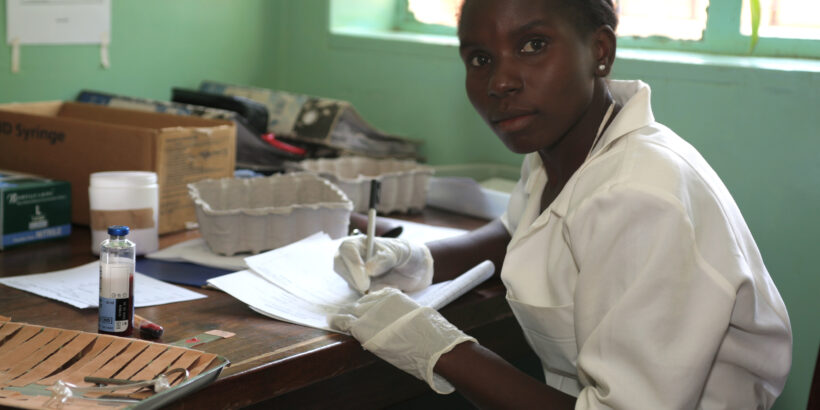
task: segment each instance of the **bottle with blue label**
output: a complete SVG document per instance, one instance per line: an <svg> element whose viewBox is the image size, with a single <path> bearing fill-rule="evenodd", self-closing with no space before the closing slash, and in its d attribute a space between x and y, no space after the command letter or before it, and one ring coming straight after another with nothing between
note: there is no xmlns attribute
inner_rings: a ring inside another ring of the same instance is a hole
<svg viewBox="0 0 820 410"><path fill-rule="evenodd" d="M130 230L128 226L115 225L108 228L109 238L102 242L100 248L100 266L99 327L99 333L121 336L130 336L133 328L134 301L133 286L135 267L136 245L126 237Z"/></svg>

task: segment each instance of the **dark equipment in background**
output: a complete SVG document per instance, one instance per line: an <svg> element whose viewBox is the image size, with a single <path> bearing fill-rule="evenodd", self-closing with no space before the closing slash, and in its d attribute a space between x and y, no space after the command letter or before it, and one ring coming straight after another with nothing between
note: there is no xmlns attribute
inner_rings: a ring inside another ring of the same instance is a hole
<svg viewBox="0 0 820 410"><path fill-rule="evenodd" d="M286 161L298 161L306 157L307 152L305 148L286 143L279 140L267 130L268 118L267 108L261 103L239 96L229 96L179 88L172 88L172 102L222 109L236 113L235 121L237 125L237 167L250 169L264 173L270 173L286 170Z"/></svg>

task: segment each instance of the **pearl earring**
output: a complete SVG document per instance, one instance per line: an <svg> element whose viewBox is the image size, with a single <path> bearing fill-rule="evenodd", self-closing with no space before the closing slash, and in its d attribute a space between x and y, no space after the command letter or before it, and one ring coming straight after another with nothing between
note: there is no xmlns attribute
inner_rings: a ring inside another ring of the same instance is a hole
<svg viewBox="0 0 820 410"><path fill-rule="evenodd" d="M606 66L605 64L601 64L598 66L598 70L600 71L604 71L606 70Z"/></svg>

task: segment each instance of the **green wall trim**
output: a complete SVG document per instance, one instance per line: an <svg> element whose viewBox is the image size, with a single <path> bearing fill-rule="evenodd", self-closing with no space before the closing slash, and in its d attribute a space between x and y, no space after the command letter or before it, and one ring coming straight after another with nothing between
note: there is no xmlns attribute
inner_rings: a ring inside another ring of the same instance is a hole
<svg viewBox="0 0 820 410"><path fill-rule="evenodd" d="M398 10L393 0L346 0L342 1L330 1L330 26L335 27L357 27L372 30L388 30L392 29Z"/></svg>
<svg viewBox="0 0 820 410"><path fill-rule="evenodd" d="M458 49L458 39L451 35L444 35L375 29L358 26L331 27L329 46L347 49L358 49L389 53L402 53L423 54L433 57L444 57L451 58ZM623 47L618 48L617 60L634 60L691 65L695 65L776 71L820 73L820 59L803 59L797 58L742 56L706 53L691 51L664 50Z"/></svg>
<svg viewBox="0 0 820 410"><path fill-rule="evenodd" d="M625 48L618 48L616 60L635 60L649 62L659 62L686 65L696 65L717 67L769 71L789 72L798 73L820 73L820 60L787 58L738 56L676 51L656 50Z"/></svg>
<svg viewBox="0 0 820 410"><path fill-rule="evenodd" d="M347 28L332 28L329 44L332 48L347 49L356 49L388 53L407 53L435 57L442 57L450 59L457 53L458 41L455 37L442 35L376 30L368 30L360 28Z"/></svg>

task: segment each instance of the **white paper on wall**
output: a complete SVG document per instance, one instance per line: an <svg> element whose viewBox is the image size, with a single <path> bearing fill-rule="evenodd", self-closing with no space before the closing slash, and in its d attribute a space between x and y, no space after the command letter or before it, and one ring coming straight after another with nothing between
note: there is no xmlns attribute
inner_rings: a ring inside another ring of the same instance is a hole
<svg viewBox="0 0 820 410"><path fill-rule="evenodd" d="M21 45L34 44L100 44L104 42L111 30L111 0L7 0L7 43L11 45L15 38Z"/></svg>

